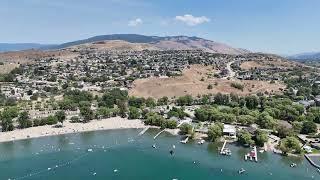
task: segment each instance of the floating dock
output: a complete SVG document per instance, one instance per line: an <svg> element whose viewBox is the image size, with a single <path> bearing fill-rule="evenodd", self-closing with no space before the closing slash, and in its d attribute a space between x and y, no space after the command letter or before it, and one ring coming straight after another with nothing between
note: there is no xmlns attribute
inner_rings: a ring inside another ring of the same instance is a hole
<svg viewBox="0 0 320 180"><path fill-rule="evenodd" d="M161 131L154 136L154 139L156 139L161 133L165 131L166 130L163 130Z"/></svg>
<svg viewBox="0 0 320 180"><path fill-rule="evenodd" d="M257 149L255 145L252 150L247 154L244 156L245 160L247 161L249 158L251 162L252 161L255 160L253 161L258 162L257 151Z"/></svg>

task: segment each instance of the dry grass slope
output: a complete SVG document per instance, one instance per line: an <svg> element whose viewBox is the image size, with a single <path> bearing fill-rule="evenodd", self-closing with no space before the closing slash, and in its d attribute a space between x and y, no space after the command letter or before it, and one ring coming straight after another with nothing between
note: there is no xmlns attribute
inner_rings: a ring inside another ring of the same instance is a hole
<svg viewBox="0 0 320 180"><path fill-rule="evenodd" d="M215 71L212 67L199 65L192 65L189 69L185 69L182 76L166 78L159 78L153 77L145 79L139 79L134 82L134 87L129 92L130 95L142 97L150 97L159 98L165 96L172 97L176 97L186 95L192 95L194 96L212 93L214 94L219 92L222 93L235 93L241 95L245 95L252 94L265 91L269 92L279 93L281 92L280 88L284 88L285 86L279 83L271 84L269 82L261 81L255 81L247 80L243 81L237 80L228 80L215 78L211 76ZM243 91L230 86L234 82L244 85ZM210 83L213 87L212 89L207 89ZM201 81L202 77L205 80Z"/></svg>

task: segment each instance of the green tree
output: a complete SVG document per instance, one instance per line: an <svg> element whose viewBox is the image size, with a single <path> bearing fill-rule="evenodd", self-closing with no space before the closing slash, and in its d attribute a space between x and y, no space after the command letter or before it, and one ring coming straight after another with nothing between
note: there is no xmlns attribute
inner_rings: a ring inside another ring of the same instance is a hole
<svg viewBox="0 0 320 180"><path fill-rule="evenodd" d="M107 91L102 97L99 101L99 106L105 106L111 108L113 108L118 102L119 101L126 101L128 98L128 92L123 90L121 90L118 88L114 88L114 89Z"/></svg>
<svg viewBox="0 0 320 180"><path fill-rule="evenodd" d="M193 129L192 125L185 123L183 123L180 127L180 133L185 135L186 134L192 134L193 133L192 130Z"/></svg>
<svg viewBox="0 0 320 180"><path fill-rule="evenodd" d="M118 101L117 105L119 109L119 115L123 118L127 117L127 113L128 109L127 106L127 102L123 100L119 101Z"/></svg>
<svg viewBox="0 0 320 180"><path fill-rule="evenodd" d="M305 121L304 123L303 121L301 132L303 134L312 134L317 132L317 126L314 122L310 121Z"/></svg>
<svg viewBox="0 0 320 180"><path fill-rule="evenodd" d="M19 127L23 129L23 128L27 128L32 126L32 121L30 121L28 113L26 111L22 111L24 112L21 112L18 118Z"/></svg>
<svg viewBox="0 0 320 180"><path fill-rule="evenodd" d="M57 111L55 114L55 115L57 118L58 122L62 123L63 125L64 120L65 122L66 116L65 111Z"/></svg>
<svg viewBox="0 0 320 180"><path fill-rule="evenodd" d="M188 115L185 113L183 108L178 108L174 107L167 113L169 114L167 114L169 118L174 117L176 117L182 119Z"/></svg>
<svg viewBox="0 0 320 180"><path fill-rule="evenodd" d="M246 96L245 99L246 103L246 107L249 109L253 109L257 108L259 104L259 100L257 96L253 95L251 96Z"/></svg>
<svg viewBox="0 0 320 180"><path fill-rule="evenodd" d="M284 138L288 136L293 135L293 133L292 129L289 128L284 125L280 125L282 124L278 125L277 130L277 134L280 138Z"/></svg>
<svg viewBox="0 0 320 180"><path fill-rule="evenodd" d="M220 123L215 123L215 124L209 127L208 132L208 137L210 141L214 141L218 138L220 138L223 134L223 125Z"/></svg>
<svg viewBox="0 0 320 180"><path fill-rule="evenodd" d="M127 118L132 119L138 119L142 116L141 115L140 109L139 109L135 107L129 107L129 117Z"/></svg>
<svg viewBox="0 0 320 180"><path fill-rule="evenodd" d="M53 116L51 115L47 117L45 121L47 122L44 122L48 125L51 125L59 123L58 122L58 120L56 116Z"/></svg>
<svg viewBox="0 0 320 180"><path fill-rule="evenodd" d="M237 118L237 122L241 124L242 125L250 125L254 123L255 119L253 116L249 115L239 115Z"/></svg>
<svg viewBox="0 0 320 180"><path fill-rule="evenodd" d="M266 112L264 112L260 114L257 120L257 124L262 128L273 129L277 123L275 119L271 118L273 117L271 116Z"/></svg>
<svg viewBox="0 0 320 180"><path fill-rule="evenodd" d="M156 103L154 99L150 97L146 99L146 103L145 101L147 107L151 107L152 108L156 106Z"/></svg>
<svg viewBox="0 0 320 180"><path fill-rule="evenodd" d="M97 118L110 118L113 114L113 109L112 109L105 107L99 107L97 111Z"/></svg>
<svg viewBox="0 0 320 180"><path fill-rule="evenodd" d="M214 103L220 105L228 105L230 101L229 96L230 95L226 95L219 93L217 93L214 97Z"/></svg>
<svg viewBox="0 0 320 180"><path fill-rule="evenodd" d="M88 122L94 118L94 113L91 109L90 107L85 106L80 108L80 113L83 118L84 121L82 122Z"/></svg>
<svg viewBox="0 0 320 180"><path fill-rule="evenodd" d="M177 128L177 124L178 126L177 121L173 120L166 120L166 127L170 129L174 129Z"/></svg>
<svg viewBox="0 0 320 180"><path fill-rule="evenodd" d="M287 137L281 140L280 145L280 149L283 153L284 154L286 155L288 153L300 153L301 151L300 143L298 139L294 137L290 136L288 137Z"/></svg>
<svg viewBox="0 0 320 180"><path fill-rule="evenodd" d="M160 105L168 105L169 100L167 96L163 96L165 97L160 97L162 98L158 99L157 104Z"/></svg>
<svg viewBox="0 0 320 180"><path fill-rule="evenodd" d="M191 95L185 95L187 96L182 96L177 99L176 102L179 106L184 106L188 105L189 106L193 104L193 99Z"/></svg>
<svg viewBox="0 0 320 180"><path fill-rule="evenodd" d="M256 145L261 146L259 147L263 147L264 146L264 142L265 144L268 140L268 135L264 132L260 130L257 130L255 135L255 139Z"/></svg>
<svg viewBox="0 0 320 180"><path fill-rule="evenodd" d="M1 120L2 132L13 131L14 129L14 127L12 119L5 118L1 117Z"/></svg>
<svg viewBox="0 0 320 180"><path fill-rule="evenodd" d="M245 130L241 130L238 134L237 137L238 135L238 142L243 145L248 146L254 144L254 141L252 140L252 136L249 132Z"/></svg>
<svg viewBox="0 0 320 180"><path fill-rule="evenodd" d="M133 107L140 108L145 105L146 100L143 98L136 97L132 96L133 97L130 97L128 101L128 105Z"/></svg>

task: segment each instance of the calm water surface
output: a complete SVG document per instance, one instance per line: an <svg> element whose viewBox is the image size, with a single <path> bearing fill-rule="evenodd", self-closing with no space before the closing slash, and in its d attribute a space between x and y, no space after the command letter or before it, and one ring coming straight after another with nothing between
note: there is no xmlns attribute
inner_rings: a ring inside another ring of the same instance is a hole
<svg viewBox="0 0 320 180"><path fill-rule="evenodd" d="M209 144L199 145L192 143L185 145L179 143L181 137L175 137L164 133L158 137L156 141L152 138L159 130L149 130L142 137L136 137L140 130L113 130L109 131L101 131L41 138L5 143L0 144L0 180L17 179L50 180L70 179L85 180L89 179L104 180L108 179L115 180L139 180L143 179L164 180L170 180L174 179L183 180L206 180L206 179L227 180L297 180L320 179L320 174L303 158L286 158L270 153L260 154L258 163L244 161L242 156L250 150L234 146L229 146L233 153L231 157L225 157L218 155L217 149L219 144ZM236 172L241 168L246 169L246 173L240 175ZM172 149L172 145L176 146L174 155L172 156L168 153ZM297 168L290 168L289 165L293 162L298 164ZM157 150L151 147L156 142ZM92 152L88 152L87 149L92 149Z"/></svg>

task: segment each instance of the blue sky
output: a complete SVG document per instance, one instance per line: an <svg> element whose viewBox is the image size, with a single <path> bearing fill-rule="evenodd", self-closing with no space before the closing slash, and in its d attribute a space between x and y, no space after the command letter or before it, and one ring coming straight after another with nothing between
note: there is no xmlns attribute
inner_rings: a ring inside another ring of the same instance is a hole
<svg viewBox="0 0 320 180"><path fill-rule="evenodd" d="M320 51L320 0L315 0L0 0L0 42L7 42L11 43L18 42L59 43L86 38L96 35L123 33L133 33L149 35L180 35L197 36L228 44L235 47L245 48L254 51L268 52L282 54L293 54L303 52Z"/></svg>

